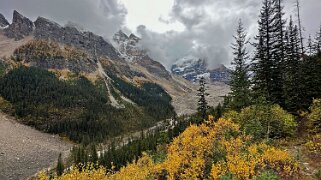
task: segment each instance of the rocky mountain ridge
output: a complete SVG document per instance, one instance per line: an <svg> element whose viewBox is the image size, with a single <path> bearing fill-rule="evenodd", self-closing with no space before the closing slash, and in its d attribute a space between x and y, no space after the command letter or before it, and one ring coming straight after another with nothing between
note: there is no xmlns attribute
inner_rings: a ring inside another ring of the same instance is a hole
<svg viewBox="0 0 321 180"><path fill-rule="evenodd" d="M34 23L29 19L25 17L19 13L15 10L14 9L12 23L6 28L4 30L5 35L10 38L14 38L15 40L19 40L29 35L33 32L34 28Z"/></svg>
<svg viewBox="0 0 321 180"><path fill-rule="evenodd" d="M12 22L10 25L3 15L0 15L0 24L3 24L2 27L9 26L3 30L5 35L9 38L13 38L16 40L20 40L27 36L31 35L38 39L50 40L65 44L74 46L82 49L86 51L92 55L102 56L106 56L110 59L115 60L120 60L119 55L116 51L115 48L102 37L95 34L91 32L83 32L74 27L70 26L63 27L56 23L52 21L42 17L38 17L36 21L32 23L32 21L15 10L14 9Z"/></svg>

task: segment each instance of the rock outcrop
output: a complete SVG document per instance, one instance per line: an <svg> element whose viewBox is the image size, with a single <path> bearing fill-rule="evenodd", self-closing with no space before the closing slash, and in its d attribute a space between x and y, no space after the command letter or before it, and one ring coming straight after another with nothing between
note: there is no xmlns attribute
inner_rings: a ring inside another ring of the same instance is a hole
<svg viewBox="0 0 321 180"><path fill-rule="evenodd" d="M9 25L9 23L5 17L0 13L0 28L1 28L5 27Z"/></svg>
<svg viewBox="0 0 321 180"><path fill-rule="evenodd" d="M24 38L24 37L29 35L33 32L34 28L34 26L33 22L29 19L20 14L15 10L14 9L12 24L10 24L8 28L4 29L5 35L10 38L14 38L15 40L19 40Z"/></svg>
<svg viewBox="0 0 321 180"><path fill-rule="evenodd" d="M162 64L156 61L155 61L148 56L144 56L141 60L134 60L133 63L136 63L141 66L147 69L148 72L156 75L162 78L169 79L171 78L171 76L170 74L165 68Z"/></svg>
<svg viewBox="0 0 321 180"><path fill-rule="evenodd" d="M223 82L228 84L230 81L232 70L221 64L219 67L212 69L209 70L210 75L210 79L213 81Z"/></svg>

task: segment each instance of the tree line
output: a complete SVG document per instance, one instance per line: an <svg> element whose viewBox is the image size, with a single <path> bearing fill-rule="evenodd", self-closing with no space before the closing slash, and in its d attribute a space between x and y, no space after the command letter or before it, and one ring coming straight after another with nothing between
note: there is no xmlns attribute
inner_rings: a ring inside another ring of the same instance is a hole
<svg viewBox="0 0 321 180"><path fill-rule="evenodd" d="M307 46L303 46L300 26L294 23L292 17L285 19L283 9L283 5L281 0L263 0L263 4L260 13L258 23L258 35L253 39L255 40L252 44L255 48L253 57L249 56L248 46L250 43L242 23L242 21L240 21L234 37L235 41L232 45L234 58L232 62L234 69L231 80L231 92L225 101L229 109L239 110L252 104L259 103L263 101L273 104L278 104L285 109L295 114L302 110L307 110L313 99L321 97L321 26L320 32L316 33L314 42L310 35Z"/></svg>
<svg viewBox="0 0 321 180"><path fill-rule="evenodd" d="M43 131L67 136L70 140L87 144L91 142L101 142L107 139L125 132L132 131L138 131L151 126L156 122L164 119L173 116L174 112L169 95L159 86L155 84L144 84L141 89L117 78L117 83L122 85L115 86L126 96L132 99L138 105L126 104L126 108L116 108L111 105L107 92L102 86L106 86L99 79L95 84L89 81L86 77L78 76L69 80L59 80L54 73L38 68L21 66L12 70L0 78L0 94L3 99L1 104L7 107L0 107L3 109L13 108L10 112L18 117L19 121ZM156 104L160 101L160 105Z"/></svg>

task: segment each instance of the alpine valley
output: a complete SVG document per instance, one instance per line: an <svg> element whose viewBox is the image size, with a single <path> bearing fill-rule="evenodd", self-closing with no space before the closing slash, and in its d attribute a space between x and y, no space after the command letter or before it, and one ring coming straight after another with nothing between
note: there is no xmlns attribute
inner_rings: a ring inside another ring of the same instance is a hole
<svg viewBox="0 0 321 180"><path fill-rule="evenodd" d="M34 22L14 10L12 23L8 22L4 16L0 13L0 106L1 110L0 119L0 145L4 144L0 157L0 179L25 179L42 169L50 167L61 151L66 158L72 146L79 143L86 144L94 143L108 144L112 138L133 136L137 132L152 129L173 118L184 114L188 115L196 112L197 107L197 78L208 73L212 83L208 84L208 92L212 95L207 98L210 106L216 106L229 91L228 81L229 75L229 70L223 66L217 69L207 70L205 61L198 59L189 59L183 58L174 64L170 72L160 63L148 55L148 51L142 48L139 43L140 38L133 34L128 35L121 31L117 32L112 39L106 39L91 32L81 30L71 25L63 26L43 17L38 17ZM127 143L120 139L117 144Z"/></svg>
<svg viewBox="0 0 321 180"><path fill-rule="evenodd" d="M222 1L172 0L153 1L147 0L54 0L1 0L0 13L0 180L198 180L321 180L321 28L320 24L321 8L320 0L295 0L291 1L273 0Z"/></svg>

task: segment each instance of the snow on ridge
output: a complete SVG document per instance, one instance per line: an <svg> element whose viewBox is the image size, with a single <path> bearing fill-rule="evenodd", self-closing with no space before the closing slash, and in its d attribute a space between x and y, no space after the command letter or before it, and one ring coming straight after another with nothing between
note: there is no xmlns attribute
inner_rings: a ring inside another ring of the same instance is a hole
<svg viewBox="0 0 321 180"><path fill-rule="evenodd" d="M208 72L206 73L205 73L197 75L196 79L199 79L203 77L206 79L210 79L210 73Z"/></svg>
<svg viewBox="0 0 321 180"><path fill-rule="evenodd" d="M200 59L192 55L187 55L189 56L186 56L177 60L174 64L174 65L179 66L190 64L196 64Z"/></svg>

